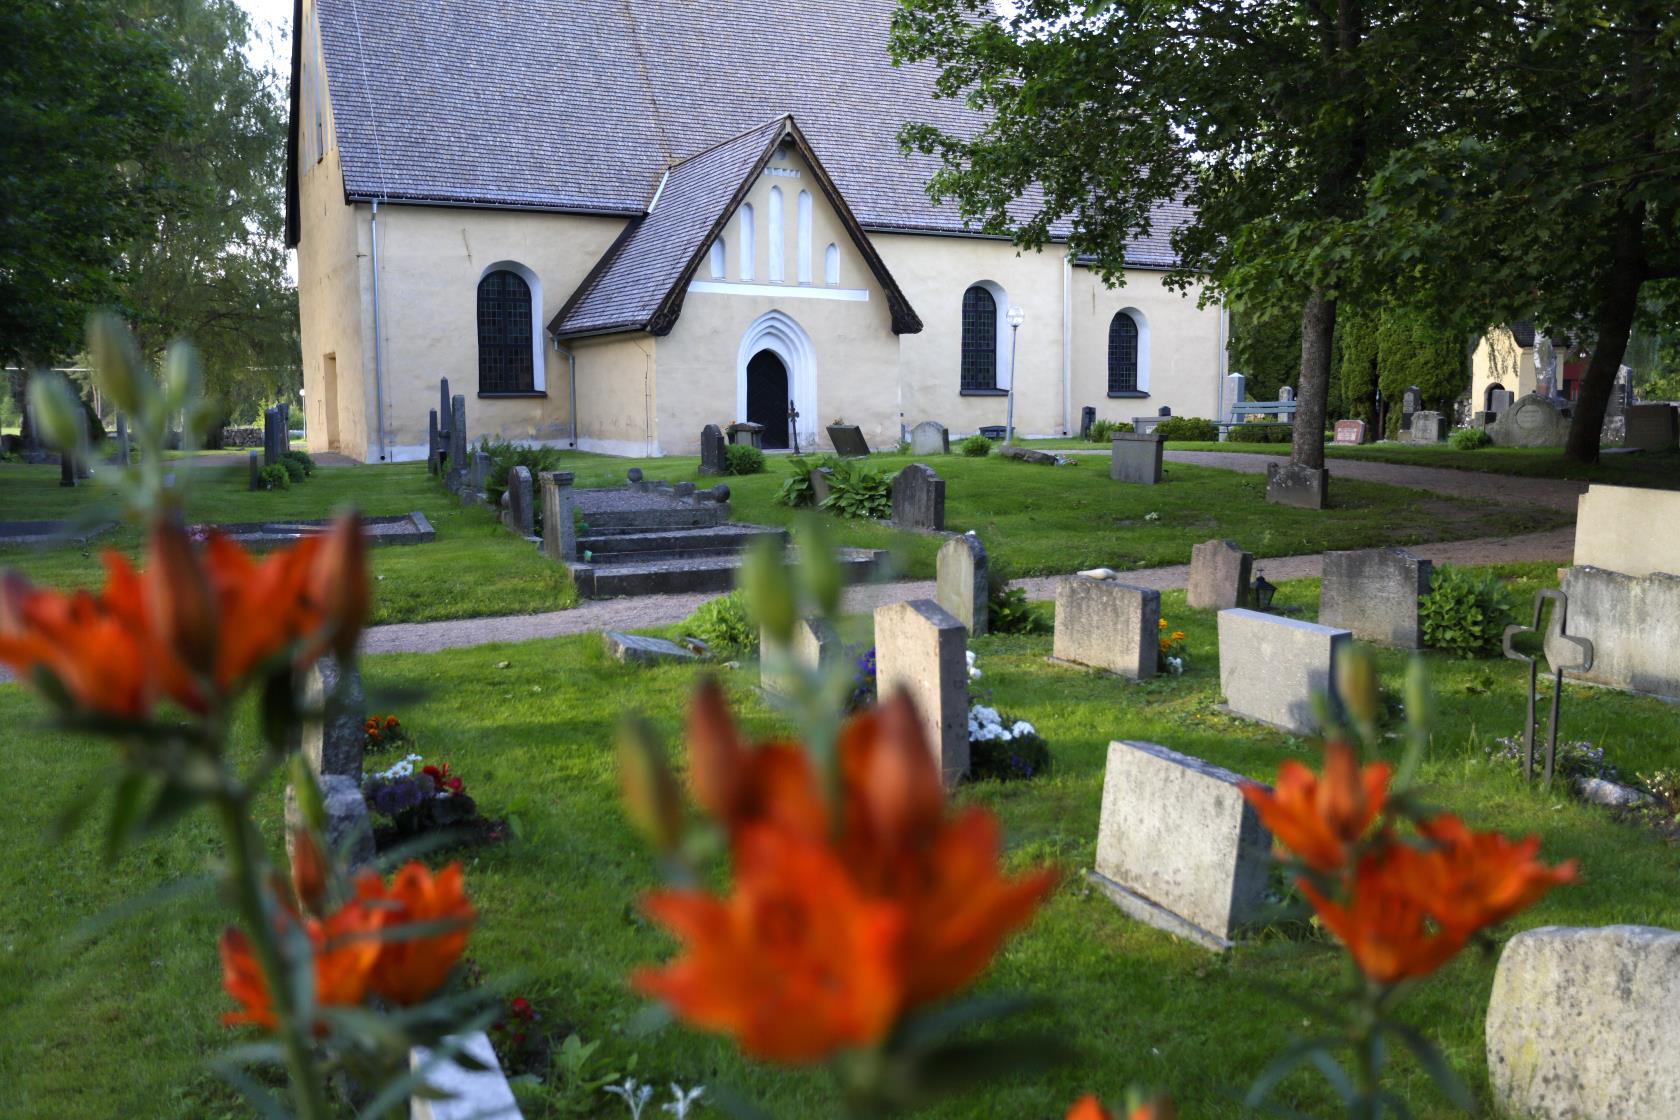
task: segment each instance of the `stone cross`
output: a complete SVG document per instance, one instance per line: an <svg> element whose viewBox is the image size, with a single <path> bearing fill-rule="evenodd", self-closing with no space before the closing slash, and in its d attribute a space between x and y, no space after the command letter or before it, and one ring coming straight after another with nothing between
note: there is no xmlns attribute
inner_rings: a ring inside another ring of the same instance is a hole
<svg viewBox="0 0 1680 1120"><path fill-rule="evenodd" d="M971 636L979 636L988 632L989 616L989 579L987 553L977 536L970 532L947 541L938 551L936 563L936 599L940 606L963 623Z"/></svg>
<svg viewBox="0 0 1680 1120"><path fill-rule="evenodd" d="M543 507L543 554L551 561L563 563L577 558L577 540L573 514L572 486L575 474L569 471L546 471L539 474Z"/></svg>
<svg viewBox="0 0 1680 1120"><path fill-rule="evenodd" d="M517 465L509 473L507 492L509 503L510 528L524 537L532 537L534 527L533 506L533 486L531 472L526 465Z"/></svg>
<svg viewBox="0 0 1680 1120"><path fill-rule="evenodd" d="M1135 680L1154 678L1159 669L1160 591L1076 574L1058 581L1052 655L1058 661L1088 666Z"/></svg>
<svg viewBox="0 0 1680 1120"><path fill-rule="evenodd" d="M947 786L955 785L969 769L967 646L964 625L932 600L893 603L877 608L874 614L878 695L885 701L901 691L911 698L925 729L929 748Z"/></svg>
<svg viewBox="0 0 1680 1120"><path fill-rule="evenodd" d="M1102 796L1095 868L1087 878L1132 918L1213 950L1228 950L1240 931L1255 924L1264 909L1270 866L1271 837L1239 790L1245 780L1234 773L1150 742L1116 741L1109 745Z"/></svg>
<svg viewBox="0 0 1680 1120"><path fill-rule="evenodd" d="M1594 661L1594 646L1592 642L1566 633L1569 604L1568 596L1561 590L1541 589L1536 593L1531 624L1526 627L1514 624L1507 627L1501 644L1506 657L1526 664L1528 669L1528 686L1523 751L1525 778L1532 779L1534 766L1538 670L1538 660L1517 650L1513 641L1521 635L1539 633L1545 605L1550 601L1552 609L1544 635L1542 651L1553 673L1552 694L1543 782L1549 785L1554 773L1558 737L1563 676L1565 672L1584 672L1591 669Z"/></svg>
<svg viewBox="0 0 1680 1120"><path fill-rule="evenodd" d="M1351 630L1356 639L1404 649L1419 649L1423 645L1417 600L1429 590L1432 574L1432 562L1398 548L1324 552L1318 621L1323 625Z"/></svg>
<svg viewBox="0 0 1680 1120"><path fill-rule="evenodd" d="M700 440L700 463L699 474L704 475L722 475L727 473L727 465L726 440L720 427L714 424L707 424L702 430Z"/></svg>
<svg viewBox="0 0 1680 1120"><path fill-rule="evenodd" d="M1340 710L1335 689L1335 664L1353 641L1350 631L1244 609L1228 609L1218 613L1219 666L1222 690L1231 714L1270 725L1296 735L1307 736L1318 732L1314 701L1317 696L1327 697L1332 714Z"/></svg>
<svg viewBox="0 0 1680 1120"><path fill-rule="evenodd" d="M1190 608L1219 610L1247 605L1253 562L1253 557L1230 540L1216 539L1193 546L1187 593L1187 604Z"/></svg>
<svg viewBox="0 0 1680 1120"><path fill-rule="evenodd" d="M892 523L899 528L939 531L944 528L945 496L945 482L926 464L913 463L903 468L894 478L891 485Z"/></svg>

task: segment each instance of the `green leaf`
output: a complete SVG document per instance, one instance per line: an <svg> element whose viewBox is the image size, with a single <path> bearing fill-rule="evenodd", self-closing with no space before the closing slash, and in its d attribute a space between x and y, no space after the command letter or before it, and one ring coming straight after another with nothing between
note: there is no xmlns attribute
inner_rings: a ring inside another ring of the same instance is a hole
<svg viewBox="0 0 1680 1120"><path fill-rule="evenodd" d="M1438 1048L1412 1026L1385 1018L1377 1024L1379 1030L1393 1035L1411 1052L1445 1096L1456 1106L1468 1112L1476 1112L1475 1099L1463 1081L1452 1068Z"/></svg>
<svg viewBox="0 0 1680 1120"><path fill-rule="evenodd" d="M146 776L139 772L131 771L124 774L118 783L115 790L103 848L103 858L107 864L114 863L133 832L142 812L147 782Z"/></svg>
<svg viewBox="0 0 1680 1120"><path fill-rule="evenodd" d="M1252 1083L1243 1101L1248 1108L1257 1107L1267 1098L1278 1083L1303 1064L1315 1060L1314 1055L1320 1052L1331 1053L1344 1043L1340 1036L1321 1036L1299 1039L1293 1042L1265 1067Z"/></svg>

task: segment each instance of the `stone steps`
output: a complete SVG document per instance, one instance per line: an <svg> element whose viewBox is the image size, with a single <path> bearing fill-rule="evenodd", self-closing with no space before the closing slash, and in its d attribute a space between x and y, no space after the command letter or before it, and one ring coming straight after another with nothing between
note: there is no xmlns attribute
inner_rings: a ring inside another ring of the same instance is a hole
<svg viewBox="0 0 1680 1120"><path fill-rule="evenodd" d="M727 591L734 587L741 554L735 551L694 554L659 560L626 557L607 563L576 563L570 567L580 595L587 597L609 597L686 592ZM862 583L872 578L885 554L877 550L841 549L837 556L845 583Z"/></svg>
<svg viewBox="0 0 1680 1120"><path fill-rule="evenodd" d="M629 561L643 561L718 553L738 553L760 539L770 539L782 544L787 538L786 531L757 525L729 523L712 527L674 530L632 531L584 536L578 542L580 552L587 551L596 565Z"/></svg>

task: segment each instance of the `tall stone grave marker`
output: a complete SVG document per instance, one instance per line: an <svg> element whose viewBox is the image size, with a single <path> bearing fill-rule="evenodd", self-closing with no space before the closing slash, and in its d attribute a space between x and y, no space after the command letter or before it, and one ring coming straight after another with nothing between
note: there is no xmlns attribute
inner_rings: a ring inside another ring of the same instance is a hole
<svg viewBox="0 0 1680 1120"><path fill-rule="evenodd" d="M575 475L568 471L546 471L539 474L543 507L543 553L550 561L562 563L577 559L577 541L571 490Z"/></svg>
<svg viewBox="0 0 1680 1120"><path fill-rule="evenodd" d="M1670 1120L1680 1116L1680 1063L1675 1052L1680 1035L1680 932L1652 926L1615 925L1598 928L1543 927L1519 933L1506 944L1499 959L1485 1021L1486 1056L1493 1095L1500 1114L1543 1120L1608 1120L1625 1117Z"/></svg>
<svg viewBox="0 0 1680 1120"><path fill-rule="evenodd" d="M967 773L969 758L966 632L962 623L930 599L887 604L874 612L878 696L885 700L902 691L914 702L925 729L931 751L947 786L953 785Z"/></svg>
<svg viewBox="0 0 1680 1120"><path fill-rule="evenodd" d="M944 528L945 494L945 482L929 467L923 464L913 463L903 468L894 478L891 486L892 524L901 528L938 531Z"/></svg>
<svg viewBox="0 0 1680 1120"><path fill-rule="evenodd" d="M304 675L300 703L306 714L300 725L300 750L317 776L344 775L359 784L362 780L366 734L364 724L365 697L358 669L352 667L347 674L334 656L322 656Z"/></svg>
<svg viewBox="0 0 1680 1120"><path fill-rule="evenodd" d="M1161 482L1163 473L1163 456L1164 438L1152 432L1147 434L1116 432L1111 437L1110 478L1115 481L1151 485Z"/></svg>
<svg viewBox="0 0 1680 1120"><path fill-rule="evenodd" d="M700 438L700 474L708 476L727 474L726 440L720 427L714 424L708 424L703 427Z"/></svg>
<svg viewBox="0 0 1680 1120"><path fill-rule="evenodd" d="M248 452L248 489L253 492L261 489L261 478L260 474L261 468L260 454L257 450L253 449Z"/></svg>
<svg viewBox="0 0 1680 1120"><path fill-rule="evenodd" d="M777 695L791 695L792 679L797 669L822 670L845 658L845 646L833 624L821 618L803 618L796 621L791 642L784 646L761 628L760 645L760 685L765 691Z"/></svg>
<svg viewBox="0 0 1680 1120"><path fill-rule="evenodd" d="M1220 420L1227 423L1233 422L1235 417L1234 406L1246 400L1246 379L1243 374L1234 372L1225 377L1224 413Z"/></svg>
<svg viewBox="0 0 1680 1120"><path fill-rule="evenodd" d="M467 475L466 401L464 396L457 394L451 400L447 482L450 489L459 493L465 486Z"/></svg>
<svg viewBox="0 0 1680 1120"><path fill-rule="evenodd" d="M911 453L915 455L937 455L949 453L949 436L945 426L934 421L925 421L914 426L910 431Z"/></svg>
<svg viewBox="0 0 1680 1120"><path fill-rule="evenodd" d="M284 447L281 435L281 424L280 411L276 406L264 410L264 466L276 465L283 453Z"/></svg>
<svg viewBox="0 0 1680 1120"><path fill-rule="evenodd" d="M1158 670L1159 646L1160 591L1082 575L1063 578L1057 586L1052 657L1058 660L1092 667L1135 680L1153 678Z"/></svg>
<svg viewBox="0 0 1680 1120"><path fill-rule="evenodd" d="M429 411L428 426L428 456L427 460L428 472L434 476L439 473L440 439L439 415L436 409Z"/></svg>
<svg viewBox="0 0 1680 1120"><path fill-rule="evenodd" d="M1193 546L1187 593L1187 606L1196 609L1222 610L1247 605L1254 557L1229 540L1215 539Z"/></svg>
<svg viewBox="0 0 1680 1120"><path fill-rule="evenodd" d="M78 474L72 453L65 451L60 451L59 458L61 469L60 486L75 488L78 483Z"/></svg>
<svg viewBox="0 0 1680 1120"><path fill-rule="evenodd" d="M119 413L116 419L116 445L114 457L115 464L126 470L130 464L130 439L125 416Z"/></svg>
<svg viewBox="0 0 1680 1120"><path fill-rule="evenodd" d="M940 606L963 623L970 635L979 636L988 632L989 609L988 561L986 551L977 537L971 531L948 541L938 551L936 565L936 598Z"/></svg>
<svg viewBox="0 0 1680 1120"><path fill-rule="evenodd" d="M1353 639L1350 631L1244 609L1235 609L1218 612L1219 663L1222 690L1231 713L1304 736L1318 732L1313 703L1315 695L1329 696L1332 712L1337 709L1333 667Z"/></svg>
<svg viewBox="0 0 1680 1120"><path fill-rule="evenodd" d="M524 537L532 537L534 529L533 498L533 482L530 470L526 465L517 465L509 473L507 492L509 503L509 527Z"/></svg>
<svg viewBox="0 0 1680 1120"><path fill-rule="evenodd" d="M1318 623L1322 625L1350 630L1356 639L1406 649L1422 648L1422 636L1418 607L1418 598L1429 590L1433 563L1396 547L1346 551L1329 551L1324 554Z"/></svg>
<svg viewBox="0 0 1680 1120"><path fill-rule="evenodd" d="M1095 868L1087 877L1129 916L1215 951L1230 949L1236 936L1261 914L1269 874L1271 837L1240 792L1241 776L1150 742L1116 741L1109 745L1103 790Z"/></svg>

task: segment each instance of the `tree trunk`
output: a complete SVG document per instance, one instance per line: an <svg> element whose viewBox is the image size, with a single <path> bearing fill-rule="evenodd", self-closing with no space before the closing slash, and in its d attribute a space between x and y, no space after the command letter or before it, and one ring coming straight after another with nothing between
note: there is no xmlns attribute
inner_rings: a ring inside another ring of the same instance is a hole
<svg viewBox="0 0 1680 1120"><path fill-rule="evenodd" d="M1589 365L1582 380L1565 447L1565 458L1576 463L1593 463L1599 459L1603 425L1617 373L1625 355L1645 270L1643 247L1643 216L1636 204L1626 204L1618 214L1611 270L1594 314L1596 333Z"/></svg>
<svg viewBox="0 0 1680 1120"><path fill-rule="evenodd" d="M1317 470L1324 467L1324 445L1323 434L1326 420L1337 303L1316 289L1308 298L1303 309L1301 359L1291 457L1291 463Z"/></svg>

